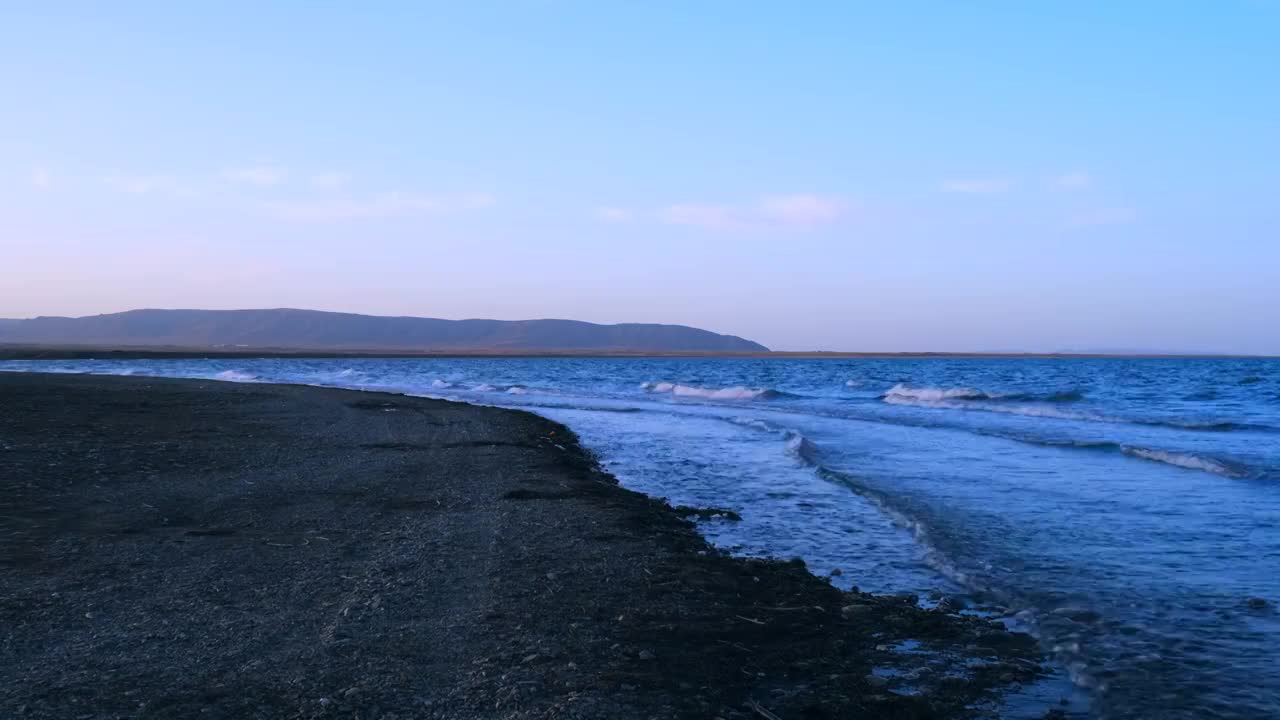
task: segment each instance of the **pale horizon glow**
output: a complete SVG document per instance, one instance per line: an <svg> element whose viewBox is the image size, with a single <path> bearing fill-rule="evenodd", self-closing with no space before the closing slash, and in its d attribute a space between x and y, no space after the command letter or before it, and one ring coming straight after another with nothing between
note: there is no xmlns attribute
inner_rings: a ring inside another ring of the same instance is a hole
<svg viewBox="0 0 1280 720"><path fill-rule="evenodd" d="M563 1L468 7L391 2L372 8L230 2L201 8L142 3L119 7L83 2L5 7L0 21L0 318L89 315L141 308L302 308L383 315L684 324L741 336L780 350L917 351L1053 351L1075 349L1280 353L1280 143L1280 93L1270 70L1280 65L1278 4L1231 0L1205 5L1140 6L971 3L753 5L656 3L629 8Z"/></svg>

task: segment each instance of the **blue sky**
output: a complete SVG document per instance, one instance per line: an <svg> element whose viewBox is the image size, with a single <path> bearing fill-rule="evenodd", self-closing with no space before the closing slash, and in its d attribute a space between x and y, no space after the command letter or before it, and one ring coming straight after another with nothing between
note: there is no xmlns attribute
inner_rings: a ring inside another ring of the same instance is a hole
<svg viewBox="0 0 1280 720"><path fill-rule="evenodd" d="M496 3L121 3L7 2L0 11L0 317L109 312L138 307L303 307L383 314L685 323L746 336L781 349L912 350L1032 350L1126 348L1280 353L1280 3L1261 0L1208 2L580 3L515 1Z"/></svg>

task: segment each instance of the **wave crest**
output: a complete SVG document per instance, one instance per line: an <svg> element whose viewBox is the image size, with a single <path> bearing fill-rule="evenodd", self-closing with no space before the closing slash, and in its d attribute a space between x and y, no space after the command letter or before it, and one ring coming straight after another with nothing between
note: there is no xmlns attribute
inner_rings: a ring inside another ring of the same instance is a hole
<svg viewBox="0 0 1280 720"><path fill-rule="evenodd" d="M1122 446L1122 452L1127 455L1186 469L1202 471L1227 477L1244 477L1246 473L1225 463L1212 459L1192 454L1167 451L1128 446Z"/></svg>
<svg viewBox="0 0 1280 720"><path fill-rule="evenodd" d="M992 393L977 389L965 387L950 388L914 387L899 383L885 392L882 398L885 402L896 404L918 404L941 403L949 401L1019 401L1049 403L1064 403L1081 401L1085 397L1083 392L1077 389L1053 391L1045 394L1025 393Z"/></svg>
<svg viewBox="0 0 1280 720"><path fill-rule="evenodd" d="M797 432L791 431L787 431L786 436L786 449L788 453L805 463L810 465L817 466L817 450L811 441L803 435Z"/></svg>
<svg viewBox="0 0 1280 720"><path fill-rule="evenodd" d="M698 398L714 400L743 401L747 400L766 399L780 397L783 393L767 388L751 388L743 386L736 386L724 388L709 388L666 382L646 382L641 385L641 389L651 393L668 393L675 397Z"/></svg>
<svg viewBox="0 0 1280 720"><path fill-rule="evenodd" d="M226 370L216 374L215 379L223 381L236 382L251 382L259 380L259 376L254 374L236 370Z"/></svg>

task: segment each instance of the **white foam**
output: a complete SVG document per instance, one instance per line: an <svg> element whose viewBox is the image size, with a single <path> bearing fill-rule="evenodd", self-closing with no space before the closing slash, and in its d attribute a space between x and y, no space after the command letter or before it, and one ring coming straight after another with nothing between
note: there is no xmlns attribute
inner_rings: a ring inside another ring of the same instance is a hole
<svg viewBox="0 0 1280 720"><path fill-rule="evenodd" d="M1050 406L1034 404L1005 404L977 402L973 400L996 399L980 391L967 388L941 389L914 389L906 388L907 392L894 392L900 386L896 386L881 397L886 404L937 409L972 410L1032 417L1098 422L1126 422L1121 420L1085 413L1060 410Z"/></svg>
<svg viewBox="0 0 1280 720"><path fill-rule="evenodd" d="M491 392L497 389L495 386L489 384L481 383L473 386L472 390L479 392Z"/></svg>
<svg viewBox="0 0 1280 720"><path fill-rule="evenodd" d="M235 370L226 370L216 374L215 379L224 381L237 382L250 382L257 381L259 377L253 374Z"/></svg>
<svg viewBox="0 0 1280 720"><path fill-rule="evenodd" d="M444 380L440 379L436 379L431 383L431 387L437 389L443 389L452 387L452 384Z"/></svg>
<svg viewBox="0 0 1280 720"><path fill-rule="evenodd" d="M1131 456L1162 463L1186 469L1197 470L1230 477L1234 477L1240 474L1222 463L1213 460L1190 454L1126 446L1121 451Z"/></svg>
<svg viewBox="0 0 1280 720"><path fill-rule="evenodd" d="M909 387L903 384L897 384L888 390L882 398L887 402L898 402L906 405L903 401L936 402L951 400L961 400L990 399L989 395L979 390L971 388L941 388L923 387L917 388Z"/></svg>
<svg viewBox="0 0 1280 720"><path fill-rule="evenodd" d="M864 383L862 381L850 379L845 382L845 386L851 388L861 387Z"/></svg>
<svg viewBox="0 0 1280 720"><path fill-rule="evenodd" d="M734 417L729 419L731 423L747 427L751 427L759 430L772 432L776 429L764 421L758 419L746 417Z"/></svg>
<svg viewBox="0 0 1280 720"><path fill-rule="evenodd" d="M642 384L642 389L655 393L670 393L675 397L698 398L714 400L728 400L733 401L752 400L770 396L775 392L765 388L750 388L743 386L737 386L725 388L707 388L664 382L651 382Z"/></svg>
<svg viewBox="0 0 1280 720"><path fill-rule="evenodd" d="M518 395L523 395L528 393L527 389L521 386L511 386L505 391L509 394Z"/></svg>

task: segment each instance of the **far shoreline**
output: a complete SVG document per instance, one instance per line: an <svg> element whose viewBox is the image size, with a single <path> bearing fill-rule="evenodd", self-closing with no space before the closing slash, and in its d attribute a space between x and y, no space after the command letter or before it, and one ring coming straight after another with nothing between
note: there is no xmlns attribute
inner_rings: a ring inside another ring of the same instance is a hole
<svg viewBox="0 0 1280 720"><path fill-rule="evenodd" d="M662 352L621 350L585 351L581 350L509 351L487 349L469 350L433 350L317 348L129 346L0 344L0 360L89 360L246 359L462 359L475 358L500 359L563 358L641 359L652 358L740 359L847 359L1129 359L1277 359L1280 355L1213 353L1101 353L971 352L925 351L920 352L856 351L687 352L683 351Z"/></svg>

